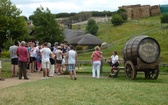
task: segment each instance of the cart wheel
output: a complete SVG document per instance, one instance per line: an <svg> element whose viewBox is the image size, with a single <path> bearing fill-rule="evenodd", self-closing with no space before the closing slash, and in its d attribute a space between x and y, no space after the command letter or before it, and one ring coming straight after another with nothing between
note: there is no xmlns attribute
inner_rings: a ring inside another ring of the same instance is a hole
<svg viewBox="0 0 168 105"><path fill-rule="evenodd" d="M145 72L145 79L157 79L159 75L159 66L157 66L156 69L152 70L149 70Z"/></svg>
<svg viewBox="0 0 168 105"><path fill-rule="evenodd" d="M125 71L126 77L134 80L136 78L137 72L135 69L135 68L132 62L130 61L126 61L125 65L124 69L125 67Z"/></svg>

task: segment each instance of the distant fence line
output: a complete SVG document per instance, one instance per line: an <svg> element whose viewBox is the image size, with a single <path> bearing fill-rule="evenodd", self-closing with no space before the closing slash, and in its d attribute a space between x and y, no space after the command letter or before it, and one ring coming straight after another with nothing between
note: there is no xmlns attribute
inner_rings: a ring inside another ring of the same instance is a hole
<svg viewBox="0 0 168 105"><path fill-rule="evenodd" d="M135 20L128 20L128 22L135 23L136 24L145 25L154 26L158 26L163 27L161 26L166 26L166 25L159 22L148 22Z"/></svg>

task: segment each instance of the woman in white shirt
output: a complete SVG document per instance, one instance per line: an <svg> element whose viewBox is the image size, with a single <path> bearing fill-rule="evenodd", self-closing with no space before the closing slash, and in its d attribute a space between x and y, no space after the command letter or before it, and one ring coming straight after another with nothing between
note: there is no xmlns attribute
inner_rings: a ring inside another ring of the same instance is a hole
<svg viewBox="0 0 168 105"><path fill-rule="evenodd" d="M112 56L111 57L111 72L112 74L114 69L115 70L118 66L119 65L118 60L119 58L116 51L114 51Z"/></svg>

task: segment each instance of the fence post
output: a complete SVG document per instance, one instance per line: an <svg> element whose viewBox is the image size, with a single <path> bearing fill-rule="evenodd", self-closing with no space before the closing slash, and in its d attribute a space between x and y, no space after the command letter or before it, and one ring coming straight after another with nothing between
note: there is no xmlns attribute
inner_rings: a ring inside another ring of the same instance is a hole
<svg viewBox="0 0 168 105"><path fill-rule="evenodd" d="M103 70L103 63L104 65L103 60L101 60L101 64L100 71L102 74Z"/></svg>

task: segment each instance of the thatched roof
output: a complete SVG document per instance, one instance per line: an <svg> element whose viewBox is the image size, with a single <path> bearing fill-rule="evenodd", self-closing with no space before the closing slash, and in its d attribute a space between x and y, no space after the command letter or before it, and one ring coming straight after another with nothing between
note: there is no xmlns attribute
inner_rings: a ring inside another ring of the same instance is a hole
<svg viewBox="0 0 168 105"><path fill-rule="evenodd" d="M85 34L83 31L79 30L74 30L68 29L64 29L63 33L65 37L65 41L69 42L71 39L72 38L74 38Z"/></svg>
<svg viewBox="0 0 168 105"><path fill-rule="evenodd" d="M68 42L68 44L77 45L77 43L86 35L81 35L70 39Z"/></svg>
<svg viewBox="0 0 168 105"><path fill-rule="evenodd" d="M76 44L83 45L101 45L103 43L100 39L95 36L90 34L88 34L84 35L84 37Z"/></svg>

